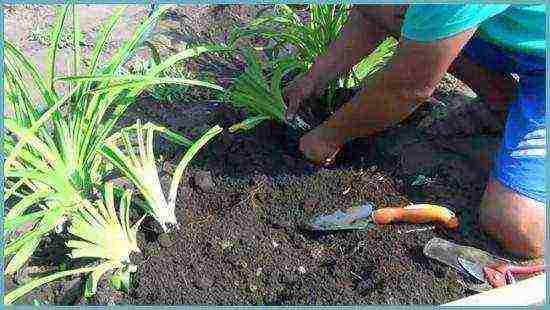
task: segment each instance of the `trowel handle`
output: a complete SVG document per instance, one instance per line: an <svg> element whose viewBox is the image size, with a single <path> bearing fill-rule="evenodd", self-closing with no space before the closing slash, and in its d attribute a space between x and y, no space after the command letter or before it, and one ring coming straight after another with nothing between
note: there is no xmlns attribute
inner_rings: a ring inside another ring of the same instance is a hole
<svg viewBox="0 0 550 310"><path fill-rule="evenodd" d="M398 222L403 222L415 224L434 222L440 224L449 229L454 229L458 227L458 219L454 213L445 207L429 204L415 204L402 208L385 208L374 211L372 215L374 221L378 224L388 224Z"/></svg>

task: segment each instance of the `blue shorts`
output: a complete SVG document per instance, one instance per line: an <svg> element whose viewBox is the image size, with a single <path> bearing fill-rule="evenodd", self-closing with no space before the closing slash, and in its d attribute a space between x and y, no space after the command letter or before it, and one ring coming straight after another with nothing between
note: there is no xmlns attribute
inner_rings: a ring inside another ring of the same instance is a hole
<svg viewBox="0 0 550 310"><path fill-rule="evenodd" d="M545 58L514 52L507 51L495 45L474 37L465 47L464 53L477 63L495 71L518 74L519 78L519 88L515 101L509 104L507 121L502 144L495 159L492 173L494 177L506 186L523 195L541 202L546 202L545 162L546 148L545 103L545 80L546 62Z"/></svg>

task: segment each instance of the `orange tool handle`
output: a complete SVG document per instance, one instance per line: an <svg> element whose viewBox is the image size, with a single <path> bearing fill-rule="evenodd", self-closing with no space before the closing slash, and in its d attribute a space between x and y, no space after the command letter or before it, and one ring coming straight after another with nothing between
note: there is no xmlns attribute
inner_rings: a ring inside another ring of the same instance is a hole
<svg viewBox="0 0 550 310"><path fill-rule="evenodd" d="M372 215L374 221L378 224L388 224L398 222L403 222L415 224L434 222L438 223L449 229L454 229L458 227L458 219L454 213L445 207L429 204L415 204L402 208L385 208L374 211Z"/></svg>

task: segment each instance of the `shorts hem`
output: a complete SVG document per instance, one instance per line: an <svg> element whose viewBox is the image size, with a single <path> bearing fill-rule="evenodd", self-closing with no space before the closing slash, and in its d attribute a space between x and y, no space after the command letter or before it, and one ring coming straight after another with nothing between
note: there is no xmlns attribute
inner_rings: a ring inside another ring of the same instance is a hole
<svg viewBox="0 0 550 310"><path fill-rule="evenodd" d="M498 173L495 179L497 180L503 185L508 188L525 197L527 197L536 201L539 202L546 204L547 198L545 193L541 194L528 190L525 189L521 186L515 182L514 182L503 177L499 174Z"/></svg>

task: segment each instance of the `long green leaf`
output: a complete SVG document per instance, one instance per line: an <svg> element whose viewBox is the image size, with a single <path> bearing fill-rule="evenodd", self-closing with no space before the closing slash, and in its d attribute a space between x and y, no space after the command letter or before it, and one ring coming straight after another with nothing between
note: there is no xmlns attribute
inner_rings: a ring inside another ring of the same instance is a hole
<svg viewBox="0 0 550 310"><path fill-rule="evenodd" d="M4 168L6 170L10 168L14 160L18 155L21 149L31 140L36 136L32 135L42 126L43 126L46 121L50 119L53 114L64 104L68 101L72 94L68 92L64 97L60 99L44 113L42 115L34 124L31 128L26 131L25 135L21 137L17 144L9 155L5 161Z"/></svg>
<svg viewBox="0 0 550 310"><path fill-rule="evenodd" d="M165 13L168 8L167 6L161 6L158 10L153 13L144 23L140 25L133 35L117 52L111 59L107 67L103 72L105 74L111 74L115 73L119 70L121 66L125 64L128 59L132 56L138 47L146 40L148 35L150 35L154 27L159 19Z"/></svg>
<svg viewBox="0 0 550 310"><path fill-rule="evenodd" d="M11 260L4 271L6 275L12 274L22 267L25 263L35 251L40 241L40 236L35 237L31 239L24 243Z"/></svg>
<svg viewBox="0 0 550 310"><path fill-rule="evenodd" d="M228 130L232 133L243 130L243 131L252 129L259 125L261 123L267 120L270 120L271 118L267 116L261 115L257 116L250 117L241 122L238 123L231 126Z"/></svg>
<svg viewBox="0 0 550 310"><path fill-rule="evenodd" d="M72 4L72 23L73 33L72 37L73 41L73 66L72 75L80 75L81 55L80 42L81 38L80 27L80 21L78 13L78 8L76 4Z"/></svg>
<svg viewBox="0 0 550 310"><path fill-rule="evenodd" d="M175 54L171 56L167 59L159 64L155 66L149 71L148 75L152 76L156 76L181 61L189 58L196 57L204 53L209 52L207 53L217 52L232 51L232 49L226 46L220 45L207 45L205 46L201 46L189 48Z"/></svg>
<svg viewBox="0 0 550 310"><path fill-rule="evenodd" d="M35 64L26 56L14 45L9 41L5 39L4 45L7 57L11 57L18 60L21 64L30 75L33 81L39 90L44 100L49 106L54 106L56 99L56 95L46 86L46 82L39 72Z"/></svg>
<svg viewBox="0 0 550 310"><path fill-rule="evenodd" d="M122 16L126 8L126 5L116 10L115 12L107 22L103 24L100 32L100 36L97 42L94 47L92 54L91 63L88 74L92 76L96 74L96 70L99 62L99 58L104 50L108 40L114 29L116 25Z"/></svg>
<svg viewBox="0 0 550 310"><path fill-rule="evenodd" d="M36 204L44 199L44 198L49 197L52 192L50 189L43 189L45 190L38 191L26 196L11 208L5 216L4 218L6 221L13 220L22 214L31 206Z"/></svg>
<svg viewBox="0 0 550 310"><path fill-rule="evenodd" d="M41 218L45 213L45 211L38 211L30 214L25 215L9 219L6 219L4 223L4 235L8 234L8 233L24 224L32 221L33 222L37 219Z"/></svg>
<svg viewBox="0 0 550 310"><path fill-rule="evenodd" d="M55 73L55 69L57 57L57 52L62 35L67 13L70 5L66 5L61 9L61 13L57 17L55 25L52 29L50 36L51 42L50 47L48 51L48 57L49 61L48 66L48 76L49 86L51 91L55 93L54 84Z"/></svg>
<svg viewBox="0 0 550 310"><path fill-rule="evenodd" d="M82 268L59 272L48 276L37 279L23 285L8 293L4 297L4 304L9 305L16 301L20 298L34 289L42 285L56 280L65 277L78 274L92 272L96 267L86 267Z"/></svg>

